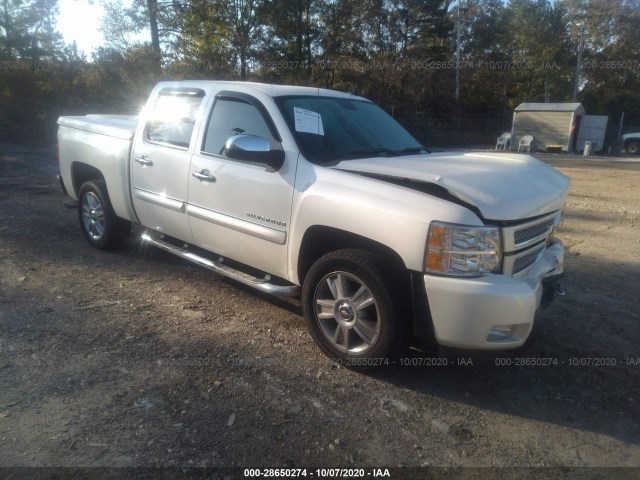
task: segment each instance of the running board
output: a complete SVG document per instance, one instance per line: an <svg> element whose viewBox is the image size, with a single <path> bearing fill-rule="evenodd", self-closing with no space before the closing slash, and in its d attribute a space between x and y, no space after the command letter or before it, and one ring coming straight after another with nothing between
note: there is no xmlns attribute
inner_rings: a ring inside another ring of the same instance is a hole
<svg viewBox="0 0 640 480"><path fill-rule="evenodd" d="M270 275L266 274L264 278L257 278L226 265L222 263L223 259L221 256L217 262L211 260L157 238L154 238L149 232L145 232L140 236L143 241L205 268L232 279L238 282L269 294L277 296L296 296L300 294L300 290L298 286L292 285L288 286L269 283L271 279Z"/></svg>

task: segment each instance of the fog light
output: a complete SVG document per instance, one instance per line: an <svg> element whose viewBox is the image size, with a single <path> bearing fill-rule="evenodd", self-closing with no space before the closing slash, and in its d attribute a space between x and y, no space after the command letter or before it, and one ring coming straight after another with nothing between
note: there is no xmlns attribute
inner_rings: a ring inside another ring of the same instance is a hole
<svg viewBox="0 0 640 480"><path fill-rule="evenodd" d="M490 328L489 333L487 337L487 341L491 342L508 340L512 339L518 325L495 325Z"/></svg>

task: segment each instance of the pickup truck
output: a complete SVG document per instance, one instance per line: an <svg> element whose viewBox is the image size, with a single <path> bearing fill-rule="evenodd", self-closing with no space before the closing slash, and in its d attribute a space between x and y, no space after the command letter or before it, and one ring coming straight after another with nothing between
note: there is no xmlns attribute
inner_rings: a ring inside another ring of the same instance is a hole
<svg viewBox="0 0 640 480"><path fill-rule="evenodd" d="M98 115L60 117L58 133L60 180L68 208L77 208L81 230L91 246L107 250L125 241L133 230L141 240L270 295L301 296L304 315L311 336L326 356L358 367L395 356L414 341L431 340L440 346L476 350L506 350L522 346L530 335L538 309L553 297L556 282L563 274L564 246L556 236L570 183L565 175L527 155L508 153L431 153L380 107L365 98L336 91L315 88L218 81L159 82L139 117Z"/></svg>
<svg viewBox="0 0 640 480"><path fill-rule="evenodd" d="M636 133L629 133L622 135L621 139L622 141L622 145L626 153L630 155L640 155L640 132Z"/></svg>

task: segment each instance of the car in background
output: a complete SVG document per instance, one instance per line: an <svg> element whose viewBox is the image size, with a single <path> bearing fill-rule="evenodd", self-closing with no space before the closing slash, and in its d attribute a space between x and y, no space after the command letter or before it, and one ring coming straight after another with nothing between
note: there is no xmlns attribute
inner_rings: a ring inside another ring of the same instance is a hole
<svg viewBox="0 0 640 480"><path fill-rule="evenodd" d="M640 132L636 132L634 133L629 133L622 135L621 139L624 150L627 154L636 156L640 154Z"/></svg>

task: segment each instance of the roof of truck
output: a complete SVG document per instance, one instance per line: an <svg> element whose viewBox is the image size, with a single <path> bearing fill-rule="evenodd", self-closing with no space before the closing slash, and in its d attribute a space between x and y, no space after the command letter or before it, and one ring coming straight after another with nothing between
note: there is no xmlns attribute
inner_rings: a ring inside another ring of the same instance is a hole
<svg viewBox="0 0 640 480"><path fill-rule="evenodd" d="M160 82L156 88L163 87L188 87L201 88L205 89L214 85L226 85L239 87L256 90L272 97L304 95L305 96L328 96L367 100L354 94L335 90L313 87L269 84L256 82L236 81L181 80L183 81L176 81Z"/></svg>

